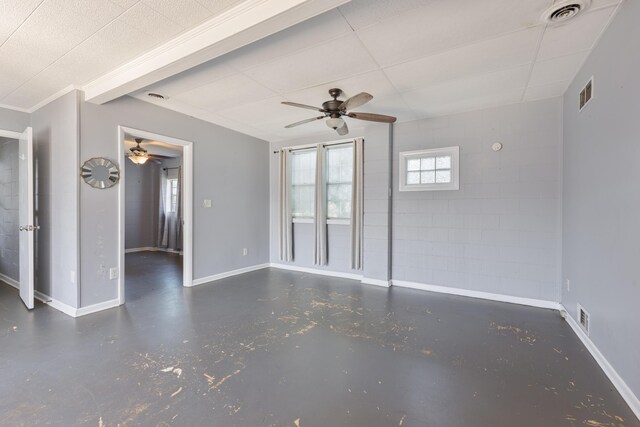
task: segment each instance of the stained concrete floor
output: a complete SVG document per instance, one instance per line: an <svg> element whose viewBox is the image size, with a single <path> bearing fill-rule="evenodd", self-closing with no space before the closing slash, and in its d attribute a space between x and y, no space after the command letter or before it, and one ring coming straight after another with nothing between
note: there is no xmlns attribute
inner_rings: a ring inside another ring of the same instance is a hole
<svg viewBox="0 0 640 427"><path fill-rule="evenodd" d="M127 305L74 320L42 304L27 313L14 289L0 284L0 425L5 426L283 426L318 427L361 426L499 427L530 426L640 426L633 414L568 326L552 311L396 288L388 290L339 279L267 269L188 289L179 286L179 258L155 253L127 257L136 267L127 269ZM136 270L146 267L148 275L136 278Z"/></svg>

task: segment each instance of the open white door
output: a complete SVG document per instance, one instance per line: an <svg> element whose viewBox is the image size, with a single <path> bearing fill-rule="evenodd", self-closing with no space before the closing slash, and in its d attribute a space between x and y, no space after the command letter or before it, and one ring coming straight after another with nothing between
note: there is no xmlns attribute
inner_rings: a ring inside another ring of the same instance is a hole
<svg viewBox="0 0 640 427"><path fill-rule="evenodd" d="M34 225L34 172L32 128L28 127L20 137L19 142L19 234L20 290L20 296L28 309L34 309L34 279L35 281L34 264L35 249L34 237L36 228Z"/></svg>

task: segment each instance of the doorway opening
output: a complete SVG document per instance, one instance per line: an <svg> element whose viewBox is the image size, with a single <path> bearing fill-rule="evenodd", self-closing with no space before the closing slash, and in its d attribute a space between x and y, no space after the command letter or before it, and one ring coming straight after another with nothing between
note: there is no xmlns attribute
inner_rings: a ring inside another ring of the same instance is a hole
<svg viewBox="0 0 640 427"><path fill-rule="evenodd" d="M192 143L166 136L119 126L120 173L119 200L120 257L119 266L119 299L121 305L127 300L135 300L155 292L162 292L182 286L192 286L192 208L193 204L192 183Z"/></svg>

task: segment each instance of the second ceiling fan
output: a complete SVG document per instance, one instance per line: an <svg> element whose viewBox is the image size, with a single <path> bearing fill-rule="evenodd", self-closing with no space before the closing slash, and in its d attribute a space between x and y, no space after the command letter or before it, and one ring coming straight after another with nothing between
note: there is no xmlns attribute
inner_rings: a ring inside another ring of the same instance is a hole
<svg viewBox="0 0 640 427"><path fill-rule="evenodd" d="M365 104L371 100L373 96L365 92L360 93L344 101L336 99L342 94L342 89L334 88L329 90L329 94L333 99L323 103L321 108L292 102L282 102L282 104L317 111L324 115L304 120L285 126L285 128L290 128L307 123L327 118L327 125L336 131L340 135L345 135L349 132L347 124L342 117L344 116L360 120L370 121L384 123L393 123L397 120L396 117L378 114L357 112L351 112L351 108L356 108Z"/></svg>

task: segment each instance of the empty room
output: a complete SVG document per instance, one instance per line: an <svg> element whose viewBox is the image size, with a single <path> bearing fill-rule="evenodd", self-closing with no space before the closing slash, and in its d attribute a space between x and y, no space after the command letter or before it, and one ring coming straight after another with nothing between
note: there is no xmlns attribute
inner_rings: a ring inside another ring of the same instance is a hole
<svg viewBox="0 0 640 427"><path fill-rule="evenodd" d="M640 427L640 265L640 170L635 163L640 156L640 1L629 0L0 0L0 426L443 427Z"/></svg>

